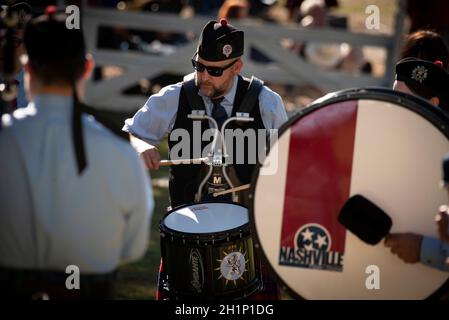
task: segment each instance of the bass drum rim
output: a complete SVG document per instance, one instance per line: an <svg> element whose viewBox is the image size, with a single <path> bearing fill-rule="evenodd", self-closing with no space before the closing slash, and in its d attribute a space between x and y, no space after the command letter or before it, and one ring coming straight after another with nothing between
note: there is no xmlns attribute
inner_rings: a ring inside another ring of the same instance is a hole
<svg viewBox="0 0 449 320"><path fill-rule="evenodd" d="M329 105L344 101L364 99L371 99L393 103L401 107L411 110L424 118L433 125L449 140L449 116L438 107L419 97L385 88L375 87L368 87L366 88L355 88L338 91L330 93L316 100L295 114L279 128L278 138L279 138L297 121L301 118L317 110ZM297 293L286 283L282 279L277 273L275 269L267 258L264 250L260 244L261 243L259 235L255 222L254 208L255 188L258 181L260 169L262 165L258 163L252 175L249 193L250 202L248 206L249 222L252 232L255 249L259 251L260 255L259 259L267 266L270 272L281 286L292 298L300 300L308 300ZM428 300L437 299L449 293L449 275L447 280L436 290L429 296L422 300Z"/></svg>

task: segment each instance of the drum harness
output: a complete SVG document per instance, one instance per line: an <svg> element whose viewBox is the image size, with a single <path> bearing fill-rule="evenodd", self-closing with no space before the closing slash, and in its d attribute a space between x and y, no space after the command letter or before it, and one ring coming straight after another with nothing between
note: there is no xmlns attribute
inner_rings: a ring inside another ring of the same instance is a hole
<svg viewBox="0 0 449 320"><path fill-rule="evenodd" d="M201 159L208 167L208 171L201 182L195 195L195 202L200 202L203 194L203 189L207 182L210 185L209 192L223 191L223 184L216 182L221 179L211 179L212 174L224 177L224 178L230 189L235 189L234 185L227 171L228 164L224 161L229 155L226 148L225 131L228 124L234 121L239 122L251 122L255 119L249 116L259 94L263 87L263 81L253 76L251 78L250 83L239 109L235 116L228 118L223 124L221 130L218 129L218 125L215 119L207 115L205 111L194 106L201 106L201 99L197 92L197 88L195 84L195 80L192 73L189 78L186 78L183 84L189 105L192 106L192 111L188 118L195 120L209 120L213 127L214 133L210 151L207 157ZM232 201L238 203L239 199L236 193L239 190L232 190ZM197 159L189 159L181 163L195 163ZM216 145L219 138L222 147Z"/></svg>

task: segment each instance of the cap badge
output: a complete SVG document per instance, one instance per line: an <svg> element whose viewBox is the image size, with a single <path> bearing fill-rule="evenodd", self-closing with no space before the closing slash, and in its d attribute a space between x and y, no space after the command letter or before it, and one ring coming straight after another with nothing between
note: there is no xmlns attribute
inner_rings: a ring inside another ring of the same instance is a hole
<svg viewBox="0 0 449 320"><path fill-rule="evenodd" d="M224 55L228 58L231 54L233 50L231 45L227 44L225 45L224 46L222 51L223 55Z"/></svg>
<svg viewBox="0 0 449 320"><path fill-rule="evenodd" d="M427 69L423 66L417 66L417 67L413 69L411 78L421 83L427 78L428 73Z"/></svg>

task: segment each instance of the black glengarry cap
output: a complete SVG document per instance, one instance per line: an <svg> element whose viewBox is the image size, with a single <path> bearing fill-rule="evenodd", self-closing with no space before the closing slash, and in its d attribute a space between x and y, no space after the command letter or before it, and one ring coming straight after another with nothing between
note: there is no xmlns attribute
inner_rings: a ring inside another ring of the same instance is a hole
<svg viewBox="0 0 449 320"><path fill-rule="evenodd" d="M220 61L239 57L243 55L244 51L244 35L243 31L239 30L227 23L227 20L221 18L220 22L214 21L209 21L203 29L200 37L197 51L199 56L203 59L209 61Z"/></svg>

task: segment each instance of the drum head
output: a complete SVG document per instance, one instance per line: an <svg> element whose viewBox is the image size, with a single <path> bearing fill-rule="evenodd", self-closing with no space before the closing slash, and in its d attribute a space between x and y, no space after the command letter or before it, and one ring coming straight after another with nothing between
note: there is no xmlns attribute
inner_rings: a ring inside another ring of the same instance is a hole
<svg viewBox="0 0 449 320"><path fill-rule="evenodd" d="M172 230L185 233L200 234L206 234L231 230L242 226L248 223L248 209L240 205L228 203L221 203L205 202L196 204L181 206L169 212L164 218L163 223L166 227Z"/></svg>
<svg viewBox="0 0 449 320"><path fill-rule="evenodd" d="M263 257L279 280L294 297L309 299L419 299L438 296L447 288L448 274L420 263L407 264L391 253L382 241L374 245L368 245L337 222L341 208L350 197L359 194L370 200L389 215L393 222L390 232L408 232L437 237L434 217L440 205L448 202L447 193L439 187L442 157L449 149L447 118L439 109L418 98L384 89L359 89L343 91L327 95L291 119L281 128L279 137L261 167L254 172L251 194L253 201L250 205L250 221ZM374 269L379 277L379 289L369 289L368 281ZM269 163L272 168L264 173L264 169Z"/></svg>

